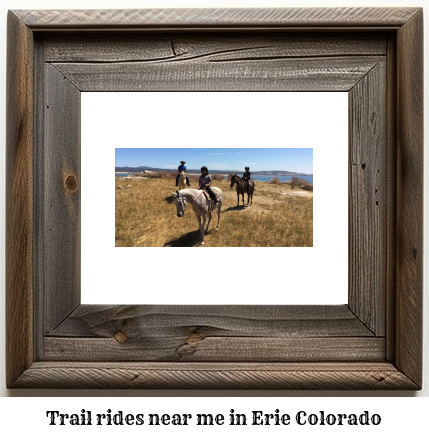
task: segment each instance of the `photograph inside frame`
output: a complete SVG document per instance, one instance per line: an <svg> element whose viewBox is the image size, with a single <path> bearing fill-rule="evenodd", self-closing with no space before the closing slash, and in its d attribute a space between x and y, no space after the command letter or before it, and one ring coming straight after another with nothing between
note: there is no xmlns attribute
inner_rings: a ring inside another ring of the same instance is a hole
<svg viewBox="0 0 429 436"><path fill-rule="evenodd" d="M313 247L313 148L220 148L216 149L198 148L116 148L115 155L115 245L119 247L188 247L202 245L218 247Z"/></svg>

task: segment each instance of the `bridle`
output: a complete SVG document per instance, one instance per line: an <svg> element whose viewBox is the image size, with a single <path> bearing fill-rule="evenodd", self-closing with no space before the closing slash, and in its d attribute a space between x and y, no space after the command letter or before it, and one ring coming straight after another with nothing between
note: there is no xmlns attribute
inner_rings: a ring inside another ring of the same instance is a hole
<svg viewBox="0 0 429 436"><path fill-rule="evenodd" d="M185 197L182 194L178 193L178 199L180 199L180 203L181 201L183 208L183 212L185 209L187 201Z"/></svg>
<svg viewBox="0 0 429 436"><path fill-rule="evenodd" d="M179 192L178 195L182 203L183 207L183 212L184 212L186 207L187 201L185 197ZM206 189L205 187L198 196L190 205L191 206L196 203L196 202L200 197Z"/></svg>
<svg viewBox="0 0 429 436"><path fill-rule="evenodd" d="M231 179L231 183L230 186L232 189L235 183L238 187L239 185L238 179L239 180L243 180L242 178L236 175L233 175Z"/></svg>

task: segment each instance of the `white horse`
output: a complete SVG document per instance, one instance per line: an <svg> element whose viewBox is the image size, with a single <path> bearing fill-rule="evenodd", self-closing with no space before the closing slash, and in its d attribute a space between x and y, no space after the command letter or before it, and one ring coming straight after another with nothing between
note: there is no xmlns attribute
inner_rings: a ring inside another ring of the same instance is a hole
<svg viewBox="0 0 429 436"><path fill-rule="evenodd" d="M178 182L178 186L179 190L185 189L186 187L186 174L185 172L181 172L179 176Z"/></svg>
<svg viewBox="0 0 429 436"><path fill-rule="evenodd" d="M213 209L210 208L210 202L206 197L202 190L190 189L184 189L180 191L176 190L176 194L172 192L173 196L173 201L176 207L177 217L182 217L184 216L186 204L192 205L193 210L196 215L199 225L201 245L204 245L204 234L207 233L213 212L217 209L218 215L216 230L218 230L223 199L223 191L216 187L211 188L218 200L218 204L213 204ZM204 229L206 223L207 215L209 216L207 227Z"/></svg>

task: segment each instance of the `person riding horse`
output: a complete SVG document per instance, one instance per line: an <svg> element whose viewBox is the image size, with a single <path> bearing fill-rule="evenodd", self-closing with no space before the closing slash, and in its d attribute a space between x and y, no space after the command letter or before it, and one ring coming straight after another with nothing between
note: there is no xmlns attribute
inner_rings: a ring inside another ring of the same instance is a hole
<svg viewBox="0 0 429 436"><path fill-rule="evenodd" d="M250 169L249 167L245 167L245 171L242 178L245 183L246 188L246 192L249 193L249 183L251 176Z"/></svg>
<svg viewBox="0 0 429 436"><path fill-rule="evenodd" d="M180 164L178 168L178 173L176 177L176 183L175 185L177 188L178 184L179 177L182 172L186 173L187 169L186 171L185 161L180 161ZM187 186L190 186L189 180L187 174L186 176L186 182Z"/></svg>
<svg viewBox="0 0 429 436"><path fill-rule="evenodd" d="M215 195L210 186L212 184L212 180L210 175L209 174L208 169L205 165L201 169L202 174L199 178L198 190L204 189L208 193L210 197L214 202L214 204L218 204L218 201Z"/></svg>

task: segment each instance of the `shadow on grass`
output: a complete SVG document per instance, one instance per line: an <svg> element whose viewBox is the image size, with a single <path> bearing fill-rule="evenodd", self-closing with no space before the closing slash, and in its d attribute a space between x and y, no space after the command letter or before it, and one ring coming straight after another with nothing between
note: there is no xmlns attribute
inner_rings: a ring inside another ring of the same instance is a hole
<svg viewBox="0 0 429 436"><path fill-rule="evenodd" d="M232 206L226 209L223 209L222 212L223 213L227 212L232 211L242 210L246 208L247 207L246 205L243 209L243 206L242 205L238 206Z"/></svg>
<svg viewBox="0 0 429 436"><path fill-rule="evenodd" d="M167 197L163 200L165 201L169 204L173 204L173 196L171 195Z"/></svg>
<svg viewBox="0 0 429 436"><path fill-rule="evenodd" d="M190 232L176 239L172 239L164 244L163 246L166 247L192 247L199 243L199 241L200 233L198 229L197 231Z"/></svg>

